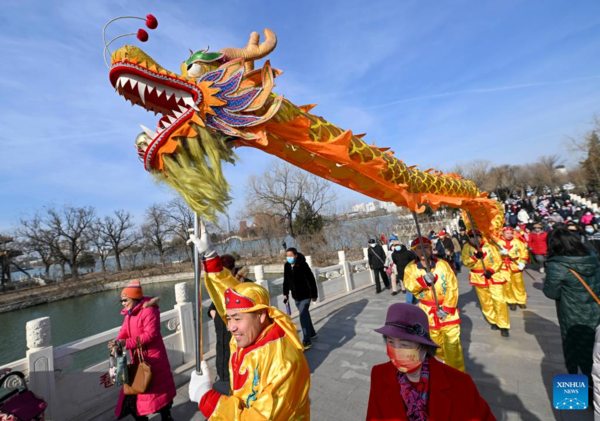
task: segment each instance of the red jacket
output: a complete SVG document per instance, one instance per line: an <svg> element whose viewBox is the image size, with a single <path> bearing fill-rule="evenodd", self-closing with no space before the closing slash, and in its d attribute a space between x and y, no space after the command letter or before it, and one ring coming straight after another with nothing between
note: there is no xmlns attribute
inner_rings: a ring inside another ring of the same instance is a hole
<svg viewBox="0 0 600 421"><path fill-rule="evenodd" d="M529 247L534 255L547 255L547 233L543 232L536 234L535 232L531 232L529 238Z"/></svg>
<svg viewBox="0 0 600 421"><path fill-rule="evenodd" d="M125 317L124 322L116 339L126 339L125 347L133 353L137 346L137 340L139 336L142 346L144 359L152 368L152 383L146 393L137 395L136 407L139 415L148 415L158 411L174 399L177 393L167 353L161 333L159 308L157 303L159 298L150 299L146 297L132 310L131 314L125 309L121 312ZM115 413L118 419L121 412L124 398L123 388L121 390ZM137 362L131 354L132 361Z"/></svg>
<svg viewBox="0 0 600 421"><path fill-rule="evenodd" d="M496 421L487 403L480 395L474 383L469 375L461 372L433 358L429 358L430 375L429 406L429 421ZM400 394L400 386L397 379L397 370L390 361L373 367L371 375L371 388L366 421L385 421L408 420L404 403Z"/></svg>

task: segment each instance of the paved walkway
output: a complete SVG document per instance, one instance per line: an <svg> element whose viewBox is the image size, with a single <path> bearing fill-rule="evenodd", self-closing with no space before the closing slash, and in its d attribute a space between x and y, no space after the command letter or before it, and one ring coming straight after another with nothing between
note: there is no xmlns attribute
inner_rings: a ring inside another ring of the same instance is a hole
<svg viewBox="0 0 600 421"><path fill-rule="evenodd" d="M490 405L498 420L546 421L551 420L593 420L593 411L557 411L552 409L552 379L557 374L565 374L560 335L554 302L545 298L541 290L540 274L531 270L527 272L539 279L535 282L526 275L526 285L529 296L528 309L511 312L511 338L503 338L498 331L492 331L481 313L475 291L468 283L468 273L459 274L462 343L464 348L467 372L472 376L480 392ZM306 354L311 371L311 405L312 421L364 420L368 401L371 366L387 361L385 349L381 336L372 330L383 324L388 306L404 296L393 297L386 293L376 295L373 287L331 304L312 313L319 336L314 345ZM180 389L173 411L174 420L203 420L195 405L187 400L187 385Z"/></svg>

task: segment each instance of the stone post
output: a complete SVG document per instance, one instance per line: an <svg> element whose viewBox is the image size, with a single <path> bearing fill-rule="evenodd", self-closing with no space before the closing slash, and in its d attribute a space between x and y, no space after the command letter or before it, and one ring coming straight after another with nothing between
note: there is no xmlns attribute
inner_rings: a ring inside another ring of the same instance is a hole
<svg viewBox="0 0 600 421"><path fill-rule="evenodd" d="M187 290L186 283L182 282L174 285L176 301L175 308L177 310L179 322L177 329L181 334L181 351L184 355L183 359L185 363L195 359L196 340L193 305L190 301ZM205 340L202 342L207 346L207 341ZM202 314L202 318L206 317Z"/></svg>
<svg viewBox="0 0 600 421"><path fill-rule="evenodd" d="M345 282L347 292L351 292L354 288L354 285L351 270L350 264L346 260L345 251L338 251L339 263L342 267L343 274Z"/></svg>
<svg viewBox="0 0 600 421"><path fill-rule="evenodd" d="M53 349L51 342L51 326L49 317L43 317L27 322L26 327L27 350L26 357L28 361L30 388L34 393L43 397L48 404L46 411L46 419L60 419L60 407L56 405L56 398Z"/></svg>
<svg viewBox="0 0 600 421"><path fill-rule="evenodd" d="M305 256L307 264L308 264L311 269L313 268L312 256Z"/></svg>

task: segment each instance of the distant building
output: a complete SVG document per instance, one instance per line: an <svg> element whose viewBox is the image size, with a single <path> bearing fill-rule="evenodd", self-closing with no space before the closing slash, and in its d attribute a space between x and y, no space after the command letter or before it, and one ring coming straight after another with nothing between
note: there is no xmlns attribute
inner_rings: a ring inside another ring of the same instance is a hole
<svg viewBox="0 0 600 421"><path fill-rule="evenodd" d="M375 202L362 203L353 205L352 210L353 213L370 213L375 212L379 210L384 210L388 212L397 212L401 209L392 202L381 202L373 201Z"/></svg>
<svg viewBox="0 0 600 421"><path fill-rule="evenodd" d="M245 234L248 229L248 226L246 221L245 220L241 220L239 224L239 234L241 235Z"/></svg>

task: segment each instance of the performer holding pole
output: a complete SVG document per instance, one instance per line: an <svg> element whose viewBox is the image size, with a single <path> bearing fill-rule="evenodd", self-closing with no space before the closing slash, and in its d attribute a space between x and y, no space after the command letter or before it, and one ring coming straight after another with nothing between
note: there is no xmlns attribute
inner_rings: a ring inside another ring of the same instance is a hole
<svg viewBox="0 0 600 421"><path fill-rule="evenodd" d="M469 282L474 286L480 302L483 314L493 330L500 330L502 337L509 337L510 321L505 296L505 288L506 280L498 273L502 265L502 260L498 247L488 243L483 237L479 231L475 229L471 215L467 212L472 227L468 232L469 241L462 249L461 258L464 265L470 268Z"/></svg>
<svg viewBox="0 0 600 421"><path fill-rule="evenodd" d="M417 255L417 259L406 266L404 279L405 287L419 299L419 306L428 316L431 339L440 346L435 356L442 360L455 369L465 372L465 367L462 346L460 340L460 319L457 307L458 299L458 283L453 270L445 260L432 257L432 245L429 239L419 236L412 241L411 246Z"/></svg>
<svg viewBox="0 0 600 421"><path fill-rule="evenodd" d="M501 272L507 281L505 290L507 302L510 309L515 312L517 305L522 309L526 308L527 295L524 284L523 275L527 259L527 250L524 244L520 241L514 238L514 228L508 226L503 228L503 237L498 244L502 257L503 263Z"/></svg>
<svg viewBox="0 0 600 421"><path fill-rule="evenodd" d="M199 409L207 419L238 421L245 420L310 420L309 392L310 382L310 372L303 352L304 348L298 336L296 326L287 315L270 305L270 295L266 289L254 283L239 283L228 270L224 269L220 258L214 249L205 228L201 223L201 236L190 235L190 239L197 247L198 254L203 255L206 287L220 316L225 320L233 338L231 342L230 377L231 396L222 395L212 388L212 381L207 368L200 374L192 372L188 391L190 400L199 404Z"/></svg>

